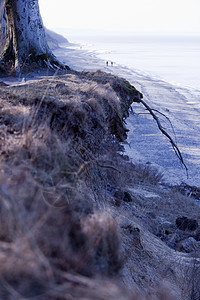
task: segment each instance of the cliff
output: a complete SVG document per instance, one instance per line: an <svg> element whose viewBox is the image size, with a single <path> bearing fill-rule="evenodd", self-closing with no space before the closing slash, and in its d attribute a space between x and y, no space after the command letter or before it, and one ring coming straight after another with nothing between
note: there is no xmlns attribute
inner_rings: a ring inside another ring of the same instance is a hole
<svg viewBox="0 0 200 300"><path fill-rule="evenodd" d="M54 49L59 47L59 44L67 44L69 43L67 39L61 35L57 33L56 33L53 31L46 28L45 31L46 29L46 36L48 44L51 49Z"/></svg>
<svg viewBox="0 0 200 300"><path fill-rule="evenodd" d="M199 271L198 242L199 236L198 225L192 228L180 228L176 222L181 207L184 214L195 220L200 216L200 209L195 200L184 195L184 188L167 186L162 181L162 175L149 165L132 164L123 152L123 144L126 140L127 131L125 121L130 111L130 106L134 101L139 103L143 95L125 80L99 71L93 72L81 72L69 71L64 75L44 77L40 80L34 80L15 86L9 86L1 82L0 91L0 162L1 166L0 181L0 284L0 294L2 299L99 299L132 300L142 296L151 299L191 299L192 296L199 297L198 281L200 277ZM182 242L193 238L194 249L190 243L190 251ZM165 287L160 286L164 280Z"/></svg>

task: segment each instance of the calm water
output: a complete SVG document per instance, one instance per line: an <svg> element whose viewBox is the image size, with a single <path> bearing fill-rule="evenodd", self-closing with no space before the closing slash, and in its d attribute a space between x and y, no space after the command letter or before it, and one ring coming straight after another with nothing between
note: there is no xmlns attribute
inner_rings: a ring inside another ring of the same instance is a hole
<svg viewBox="0 0 200 300"><path fill-rule="evenodd" d="M107 61L126 66L135 70L164 80L171 83L175 83L184 86L194 88L200 90L200 37L175 37L135 36L96 36L92 35L88 36L84 35L78 36L69 35L66 31L65 36L72 42L80 43L82 48L89 51L93 51L99 57Z"/></svg>

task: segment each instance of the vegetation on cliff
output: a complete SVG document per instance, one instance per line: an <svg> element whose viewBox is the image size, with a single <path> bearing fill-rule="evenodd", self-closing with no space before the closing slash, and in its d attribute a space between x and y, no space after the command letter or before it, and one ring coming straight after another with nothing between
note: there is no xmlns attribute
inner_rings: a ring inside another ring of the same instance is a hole
<svg viewBox="0 0 200 300"><path fill-rule="evenodd" d="M126 140L127 132L125 121L129 114L130 107L133 102L141 102L155 119L160 130L167 136L183 164L182 156L171 138L167 134L152 110L142 99L142 94L125 80L99 71L93 72L79 72L69 71L58 76L45 76L40 79L10 86L0 81L0 299L68 300L105 299L125 300L148 299L188 299L199 300L200 258L200 233L198 223L200 208L191 196L198 196L199 190L194 187L189 187L190 197L183 195L188 187L170 187L162 183L162 175L150 165L134 165L123 152L123 144ZM38 69L41 76L41 68L52 70L69 69L58 61L49 48L56 47L58 36L49 32L45 33L39 10L38 1L18 0L0 0L1 45L0 51L4 50L1 57L1 73L6 74L28 72Z"/></svg>
<svg viewBox="0 0 200 300"><path fill-rule="evenodd" d="M130 105L141 100L142 95L125 80L102 72L77 72L69 71L64 75L49 77L14 86L8 86L1 82L0 93L0 161L1 167L0 184L0 294L2 299L121 299L138 299L137 292L149 299L169 299L175 294L175 299L189 299L190 295L198 296L199 260L196 248L188 253L179 247L181 238L197 238L198 230L188 233L183 233L175 226L181 205L183 213L195 219L199 217L200 209L193 200L186 197L176 188L171 188L160 184L163 176L149 166L133 165L123 153L123 143L126 138L125 118L128 117ZM168 284L167 297L164 288L157 289L163 280Z"/></svg>

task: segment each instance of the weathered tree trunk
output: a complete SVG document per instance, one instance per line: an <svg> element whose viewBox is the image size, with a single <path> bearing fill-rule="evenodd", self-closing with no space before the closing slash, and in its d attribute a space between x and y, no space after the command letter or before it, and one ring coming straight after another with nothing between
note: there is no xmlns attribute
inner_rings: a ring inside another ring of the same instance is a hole
<svg viewBox="0 0 200 300"><path fill-rule="evenodd" d="M5 6L5 2L4 0L0 0L0 54L3 50L5 45L6 37L6 19Z"/></svg>
<svg viewBox="0 0 200 300"><path fill-rule="evenodd" d="M39 9L38 0L5 0L6 28L6 42L5 47L2 54L2 58L1 62L13 61L13 66L16 71L19 71L22 66L36 62L40 66L47 66L52 69L56 69L58 67L65 68L56 58L51 51L47 43L44 26L41 18ZM0 0L2 5L3 0Z"/></svg>

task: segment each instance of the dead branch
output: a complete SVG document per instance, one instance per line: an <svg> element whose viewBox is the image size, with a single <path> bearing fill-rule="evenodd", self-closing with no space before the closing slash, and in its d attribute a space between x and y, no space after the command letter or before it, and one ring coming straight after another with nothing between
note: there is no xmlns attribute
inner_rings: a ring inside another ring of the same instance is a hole
<svg viewBox="0 0 200 300"><path fill-rule="evenodd" d="M182 155L178 147L171 137L164 129L161 124L159 119L155 114L153 111L153 110L144 100L140 99L140 103L142 103L144 107L148 110L151 115L156 122L160 131L168 138L175 152L175 153L179 159L182 164L185 168L187 176L188 178L188 169L185 163L184 162ZM168 119L162 112L161 114L163 115ZM155 111L157 111L156 109Z"/></svg>
<svg viewBox="0 0 200 300"><path fill-rule="evenodd" d="M170 117L168 117L163 113L155 109L152 109L152 111L154 111L165 117L169 123L173 132L175 139L176 141L176 134L172 123L170 119L168 118Z"/></svg>

